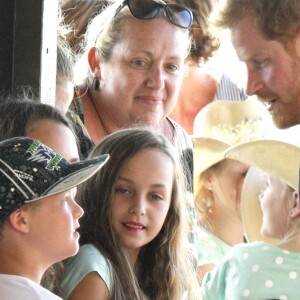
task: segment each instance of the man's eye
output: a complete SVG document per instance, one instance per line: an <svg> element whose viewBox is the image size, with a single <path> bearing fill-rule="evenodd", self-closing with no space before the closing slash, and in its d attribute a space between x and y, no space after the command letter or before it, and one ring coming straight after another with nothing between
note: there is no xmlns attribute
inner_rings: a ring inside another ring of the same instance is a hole
<svg viewBox="0 0 300 300"><path fill-rule="evenodd" d="M254 65L256 69L260 69L264 67L266 64L266 60L255 60L253 61L253 65Z"/></svg>

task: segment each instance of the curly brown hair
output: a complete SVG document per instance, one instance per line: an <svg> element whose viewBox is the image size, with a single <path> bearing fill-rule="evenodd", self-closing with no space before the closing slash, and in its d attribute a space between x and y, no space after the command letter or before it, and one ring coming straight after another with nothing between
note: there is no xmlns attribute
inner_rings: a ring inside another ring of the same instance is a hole
<svg viewBox="0 0 300 300"><path fill-rule="evenodd" d="M242 19L245 14L250 12L254 14L255 19L257 26L261 31L265 38L272 40L277 40L284 45L289 41L291 41L296 36L297 30L300 24L300 1L296 0L265 1L259 0L227 0L224 5L219 11L214 22L216 26L223 28L229 28L233 27L235 23Z"/></svg>
<svg viewBox="0 0 300 300"><path fill-rule="evenodd" d="M209 57L213 56L214 52L219 48L219 42L218 38L212 35L210 31L210 25L208 19L213 9L213 5L211 0L205 0L201 1L197 0L172 0L171 3L176 3L184 6L188 8L192 11L193 15L193 23L191 29L191 34L193 38L193 41L189 56L189 58L195 61L199 62L208 60Z"/></svg>

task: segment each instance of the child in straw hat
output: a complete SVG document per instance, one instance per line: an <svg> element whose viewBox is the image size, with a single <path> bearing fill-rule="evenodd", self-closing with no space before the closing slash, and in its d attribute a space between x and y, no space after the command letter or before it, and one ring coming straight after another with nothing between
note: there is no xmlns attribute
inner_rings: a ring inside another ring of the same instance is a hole
<svg viewBox="0 0 300 300"><path fill-rule="evenodd" d="M243 182L248 169L248 165L233 159L225 159L223 152L231 146L244 141L260 138L267 129L273 124L265 108L254 99L241 102L225 101L215 101L204 108L197 117L194 128L195 136L193 140L194 144L194 194L196 205L198 209L200 226L198 232L199 244L198 273L200 283L205 273L217 265L223 258L232 246L243 242L244 230L240 210L240 198Z"/></svg>
<svg viewBox="0 0 300 300"><path fill-rule="evenodd" d="M1 299L9 300L22 299L26 300L51 299L62 299L39 285L46 268L59 261L76 254L79 248L78 220L83 214L82 208L75 202L76 186L83 182L96 173L108 158L107 154L83 161L70 164L61 156L37 140L26 137L16 137L0 142L0 283Z"/></svg>
<svg viewBox="0 0 300 300"><path fill-rule="evenodd" d="M300 271L300 242L299 238L300 230L300 205L298 189L299 175L300 147L280 141L268 140L253 141L240 145L234 146L226 151L225 157L235 159L259 168L268 173L267 186L259 197L263 216L261 234L266 237L280 240L277 245L261 241L235 246L228 254L222 263L212 272L207 274L202 287L202 293L203 299L228 299L232 300L243 299L299 299Z"/></svg>

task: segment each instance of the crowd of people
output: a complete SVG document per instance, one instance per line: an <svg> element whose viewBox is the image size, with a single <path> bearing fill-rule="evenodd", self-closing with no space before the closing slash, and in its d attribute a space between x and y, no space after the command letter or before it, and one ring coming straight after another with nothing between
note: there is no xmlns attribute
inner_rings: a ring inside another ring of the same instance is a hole
<svg viewBox="0 0 300 300"><path fill-rule="evenodd" d="M0 298L5 300L66 299L162 300L225 299L297 299L299 282L300 228L299 172L300 144L296 139L300 120L299 58L300 54L300 4L296 1L227 0L223 2L204 0L202 4L195 0L183 1L128 0L122 1L60 0L57 38L57 74L55 107L45 104L26 92L0 99ZM229 29L233 46L240 60L245 63L248 79L245 90L238 90L226 74L219 80L204 67L218 50L221 40L212 34L212 25L219 29ZM250 190L255 192L249 200ZM259 225L254 227L255 217Z"/></svg>

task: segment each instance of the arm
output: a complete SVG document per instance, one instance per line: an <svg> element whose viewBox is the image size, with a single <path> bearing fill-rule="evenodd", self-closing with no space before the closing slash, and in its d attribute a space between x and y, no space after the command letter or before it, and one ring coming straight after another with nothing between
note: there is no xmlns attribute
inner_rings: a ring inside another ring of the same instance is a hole
<svg viewBox="0 0 300 300"><path fill-rule="evenodd" d="M84 299L95 300L109 300L110 296L109 291L105 283L99 275L95 272L91 272L84 277L82 281L79 282L79 283L69 296L68 300L80 300Z"/></svg>
<svg viewBox="0 0 300 300"><path fill-rule="evenodd" d="M201 287L203 279L206 273L214 269L215 265L213 264L205 264L207 265L198 266L197 269L197 275L198 281Z"/></svg>

